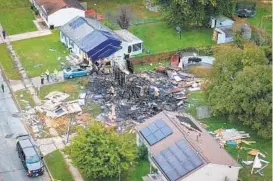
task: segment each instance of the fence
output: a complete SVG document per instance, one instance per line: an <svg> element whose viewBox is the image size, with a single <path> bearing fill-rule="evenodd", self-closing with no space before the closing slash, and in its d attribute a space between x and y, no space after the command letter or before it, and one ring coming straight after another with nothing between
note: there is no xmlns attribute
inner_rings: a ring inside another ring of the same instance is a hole
<svg viewBox="0 0 273 181"><path fill-rule="evenodd" d="M169 61L172 55L173 55L179 52L195 52L199 55L206 56L210 56L213 54L212 49L214 47L209 46L207 47L190 47L182 49L178 49L174 51L164 52L148 55L143 55L138 57L134 57L130 59L133 65L146 65L151 63L153 64L158 63L164 61Z"/></svg>
<svg viewBox="0 0 273 181"><path fill-rule="evenodd" d="M135 19L130 22L130 26L134 26L143 24L154 23L162 21L162 19L158 18L147 18L143 19ZM111 27L119 27L118 23L113 21L111 21L109 22Z"/></svg>

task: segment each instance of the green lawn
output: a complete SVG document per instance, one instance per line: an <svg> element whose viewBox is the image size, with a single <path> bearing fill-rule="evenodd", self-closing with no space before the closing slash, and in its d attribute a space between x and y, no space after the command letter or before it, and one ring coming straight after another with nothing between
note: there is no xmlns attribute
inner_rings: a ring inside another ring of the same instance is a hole
<svg viewBox="0 0 273 181"><path fill-rule="evenodd" d="M15 92L15 96L22 109L25 109L27 105L29 105L33 107L35 106L35 103L33 99L32 100L32 96L28 90L24 89L22 90L20 90Z"/></svg>
<svg viewBox="0 0 273 181"><path fill-rule="evenodd" d="M212 117L210 118L200 121L204 123L208 126L208 130L213 131L220 128L236 128L236 129L241 131L245 131L250 134L251 138L248 139L251 140L256 141L256 143L249 146L250 145L243 144L239 146L250 148L257 149L261 151L262 153L266 153L268 154L264 160L270 161L270 165L264 170L264 177L259 176L261 175L255 174L251 175L250 173L251 169L252 168L241 163L242 160L253 160L254 158L246 153L250 150L241 150L234 147L226 147L226 148L231 155L232 155L236 160L238 155L239 155L238 159L240 164L244 167L240 170L239 178L240 177L242 181L271 181L272 179L272 140L266 140L261 138L257 136L255 132L250 129L250 128L237 123L231 123L226 120L228 119L217 117ZM203 92L199 91L198 92L194 92L189 95L188 97L189 97L188 101L190 102L191 107L187 109L187 112L191 113L192 115L196 115L195 107L199 105L203 105L206 104L206 100Z"/></svg>
<svg viewBox="0 0 273 181"><path fill-rule="evenodd" d="M81 83L80 83L83 78L73 78L75 79L64 81L66 82L55 83L57 84L48 85L41 87L40 90L39 95L38 95L41 100L43 100L45 96L49 94L50 92L54 91L58 91L66 93L70 95L71 96L67 99L69 100L73 100L78 99L79 94L81 89Z"/></svg>
<svg viewBox="0 0 273 181"><path fill-rule="evenodd" d="M143 25L132 26L130 29L131 32L144 41L144 48L151 51L151 53L165 52L170 51L176 50L180 48L193 47L199 47L211 45L213 44L212 37L212 29L198 29L182 30L182 36L180 41L179 35L174 28L169 27L165 22L158 22L160 23L141 24Z"/></svg>
<svg viewBox="0 0 273 181"><path fill-rule="evenodd" d="M127 180L130 181L142 181L142 177L147 175L149 172L149 161L145 160L141 160L136 166L134 170L130 173Z"/></svg>
<svg viewBox="0 0 273 181"><path fill-rule="evenodd" d="M34 14L30 8L30 4L29 0L8 0L10 1L4 0L0 0L0 23L6 31L8 35L10 35L27 32L37 30L36 27L33 22L34 18Z"/></svg>
<svg viewBox="0 0 273 181"><path fill-rule="evenodd" d="M121 175L121 181L142 181L142 177L147 175L149 172L149 161L147 160L140 160L135 167L125 175ZM96 180L89 180L82 174L85 179L83 180L88 181L119 181L119 179L117 178L108 178Z"/></svg>
<svg viewBox="0 0 273 181"><path fill-rule="evenodd" d="M29 0L9 0L11 1L4 0L0 0L0 9L10 9L24 7L29 7L30 5Z"/></svg>
<svg viewBox="0 0 273 181"><path fill-rule="evenodd" d="M59 31L53 31L53 34L46 36L24 40L18 41L12 43L15 49L21 60L21 62L27 73L29 77L33 77L40 76L40 74L45 72L47 69L51 72L53 72L55 68L59 70L61 70L61 66L60 64L65 58L69 53L65 46L60 42L59 35Z"/></svg>
<svg viewBox="0 0 273 181"><path fill-rule="evenodd" d="M128 5L131 8L132 12L131 10L134 19L156 18L158 18L160 14L160 13L153 12L149 11L145 8L145 4L143 0L115 0L111 1L107 0L82 0L83 2L87 2L88 8L89 9L95 9L99 14L103 14L106 17L109 12L112 13L116 13L119 5L124 4ZM93 5L96 4L96 6Z"/></svg>
<svg viewBox="0 0 273 181"><path fill-rule="evenodd" d="M47 164L52 175L56 181L58 180L63 181L74 181L73 177L69 170L68 171L68 167L65 162L63 156L60 152L61 151L57 150L45 156L45 158L46 164Z"/></svg>
<svg viewBox="0 0 273 181"><path fill-rule="evenodd" d="M138 64L134 65L134 71L136 72L147 71L151 71L149 70L153 71L155 68L160 66L167 67L171 64L169 63L171 62L163 61L161 62L160 62L152 64L147 64L149 65L143 64L145 65Z"/></svg>
<svg viewBox="0 0 273 181"><path fill-rule="evenodd" d="M271 36L272 32L272 10L271 4L266 4L258 3L256 9L256 16L253 18L248 19L248 20L250 23L250 24L258 27L260 26L266 30ZM266 18L266 17L263 16L269 16L267 15L271 15L271 17Z"/></svg>
<svg viewBox="0 0 273 181"><path fill-rule="evenodd" d="M32 31L36 31L37 29L33 22L34 18L34 15L30 7L28 7L26 8L6 9L0 9L0 22L3 27L6 31L7 35L11 35L16 34L28 32Z"/></svg>
<svg viewBox="0 0 273 181"><path fill-rule="evenodd" d="M0 53L1 57L0 59L0 63L8 79L13 80L20 80L21 78L19 72L16 67L13 63L13 62L9 53L8 50L4 44L1 44L0 47Z"/></svg>

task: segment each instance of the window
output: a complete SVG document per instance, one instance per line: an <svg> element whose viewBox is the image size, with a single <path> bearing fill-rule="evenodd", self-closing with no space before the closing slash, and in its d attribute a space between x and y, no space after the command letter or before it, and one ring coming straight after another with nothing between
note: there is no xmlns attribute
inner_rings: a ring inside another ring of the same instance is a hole
<svg viewBox="0 0 273 181"><path fill-rule="evenodd" d="M26 157L26 163L29 164L35 163L39 161L40 161L40 159L38 155L34 155L32 156Z"/></svg>
<svg viewBox="0 0 273 181"><path fill-rule="evenodd" d="M137 43L139 44L134 44L133 47L133 52L141 50L141 43Z"/></svg>
<svg viewBox="0 0 273 181"><path fill-rule="evenodd" d="M130 46L128 46L128 53L131 53L132 49L132 47Z"/></svg>

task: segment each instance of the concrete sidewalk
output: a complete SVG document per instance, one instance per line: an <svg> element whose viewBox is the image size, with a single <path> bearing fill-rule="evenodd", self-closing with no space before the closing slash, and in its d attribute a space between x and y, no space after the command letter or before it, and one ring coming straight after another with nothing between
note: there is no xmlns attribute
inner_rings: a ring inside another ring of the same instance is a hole
<svg viewBox="0 0 273 181"><path fill-rule="evenodd" d="M5 40L1 39L0 40L0 44L3 43L7 42L8 41L12 42L15 41L27 39L38 37L44 36L52 34L53 33L49 30L42 30L38 31L30 32L19 34L18 34L7 36Z"/></svg>
<svg viewBox="0 0 273 181"><path fill-rule="evenodd" d="M51 78L49 79L49 83L46 79L46 77L45 76L44 83L45 84L41 85L41 77L38 77L30 78L30 80L32 84L35 88L44 87L42 86L50 85L62 82L66 81L65 80L63 76L63 72L62 71L58 72L57 79L59 80L55 81ZM25 88L24 84L22 80L10 80L10 83L12 91L15 92L19 90L21 90Z"/></svg>

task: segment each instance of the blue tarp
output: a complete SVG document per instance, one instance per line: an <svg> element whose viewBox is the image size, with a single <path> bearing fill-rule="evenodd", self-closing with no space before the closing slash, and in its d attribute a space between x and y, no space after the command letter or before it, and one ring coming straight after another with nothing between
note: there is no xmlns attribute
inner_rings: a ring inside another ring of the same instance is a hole
<svg viewBox="0 0 273 181"><path fill-rule="evenodd" d="M70 21L61 28L61 32L73 42L82 50L88 54L92 61L96 61L101 58L105 58L113 54L117 51L121 49L121 41L119 37L110 29L99 22L95 20L81 17L77 17Z"/></svg>
<svg viewBox="0 0 273 181"><path fill-rule="evenodd" d="M117 51L121 49L121 41L112 35L111 33L103 31L96 30L86 36L85 37L81 42L81 46L80 48L85 51L92 60L92 61L96 61L101 58L105 58L113 54Z"/></svg>

